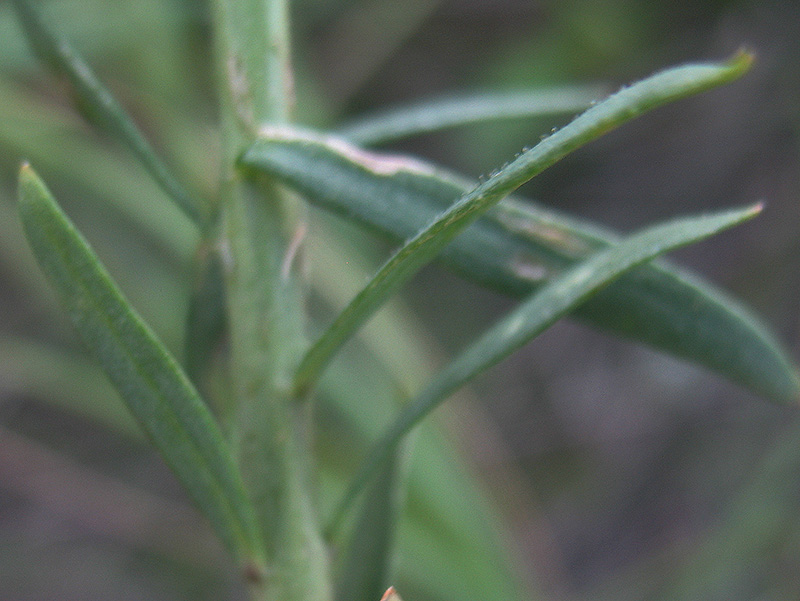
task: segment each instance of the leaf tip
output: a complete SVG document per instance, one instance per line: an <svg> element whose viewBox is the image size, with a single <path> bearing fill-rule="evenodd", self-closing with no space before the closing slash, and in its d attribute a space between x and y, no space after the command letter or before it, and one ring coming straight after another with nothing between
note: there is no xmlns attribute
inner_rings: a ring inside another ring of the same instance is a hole
<svg viewBox="0 0 800 601"><path fill-rule="evenodd" d="M731 74L735 77L739 77L748 71L751 67L755 60L755 53L749 47L741 47L732 58L728 61L727 66Z"/></svg>
<svg viewBox="0 0 800 601"><path fill-rule="evenodd" d="M23 201L30 196L27 192L29 191L32 186L42 186L42 182L28 161L23 161L20 166L18 176L19 196L19 200Z"/></svg>
<svg viewBox="0 0 800 601"><path fill-rule="evenodd" d="M25 160L20 165L18 175L18 181L21 186L32 184L34 184L40 187L44 187L44 183L41 178L31 165L29 161Z"/></svg>

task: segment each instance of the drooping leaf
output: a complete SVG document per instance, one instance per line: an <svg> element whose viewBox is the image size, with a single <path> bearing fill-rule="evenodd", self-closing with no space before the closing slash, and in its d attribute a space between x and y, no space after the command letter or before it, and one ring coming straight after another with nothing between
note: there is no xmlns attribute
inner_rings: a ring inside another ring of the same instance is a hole
<svg viewBox="0 0 800 601"><path fill-rule="evenodd" d="M41 60L56 73L66 78L73 88L79 107L88 119L111 134L128 147L162 189L191 220L202 226L208 218L208 207L204 206L193 197L173 175L164 161L160 158L131 118L110 92L99 80L88 65L65 40L61 39L47 28L40 17L27 0L12 0L31 47Z"/></svg>
<svg viewBox="0 0 800 601"><path fill-rule="evenodd" d="M799 399L800 387L795 368L778 342L751 312L720 290L685 271L661 262L632 270L576 310L575 315L586 322L704 366L768 398L783 402ZM393 241L408 240L471 188L461 179L422 162L406 158L365 152L338 139L286 131L283 136L261 140L249 159L303 194L314 204L341 215ZM521 298L593 251L618 241L618 236L599 226L590 225L535 205L505 199L442 250L441 260L460 274L481 285Z"/></svg>
<svg viewBox="0 0 800 601"><path fill-rule="evenodd" d="M600 251L550 282L490 329L442 370L400 414L368 454L332 520L334 525L342 518L346 510L378 468L385 462L402 438L417 424L452 393L476 376L498 362L542 332L598 290L628 270L661 254L707 237L755 216L761 209L760 205L751 208L692 218L682 219L649 228L607 249Z"/></svg>
<svg viewBox="0 0 800 601"><path fill-rule="evenodd" d="M584 308L581 316L598 325L702 364L772 399L793 400L800 396L800 385L793 367L768 332L738 304L691 278L654 267L635 271ZM295 130L271 128L242 158L245 164L268 171L306 194L308 198L392 237L409 238L468 189L463 183L414 160L366 153L342 141ZM614 241L613 236L599 228L586 226L553 213L539 210L527 211L508 203L493 210L491 221L479 222L444 251L444 259L475 281L521 296L593 249ZM500 178L514 180L532 155L551 153L555 138L574 142L584 128L592 130L593 115L599 115L604 127L611 127L612 115L628 117L657 103L728 81L745 70L750 58L744 54L725 65L694 65L666 71L625 90L587 111L583 116L512 163L512 175ZM353 328L357 327L392 289L413 271L417 260L407 248L390 261L372 285L379 290L362 292L307 356L297 380L299 387L309 384ZM425 254L443 243L419 233L410 244L426 248ZM485 208L487 186L497 191L493 178L469 194ZM386 273L397 272L398 265L404 266L397 281L386 282ZM464 225L453 221L445 229L445 238ZM440 217L437 228L455 214ZM626 112L626 102L635 108Z"/></svg>
<svg viewBox="0 0 800 601"><path fill-rule="evenodd" d="M132 413L186 489L191 497L238 559L259 564L262 560L260 532L254 512L227 444L208 409L174 359L129 305L89 246L59 207L44 184L29 166L24 165L20 171L19 210L26 235L36 258L84 342L100 363Z"/></svg>
<svg viewBox="0 0 800 601"><path fill-rule="evenodd" d="M587 108L603 93L600 86L567 87L539 90L474 94L437 99L358 118L337 129L336 134L357 144L366 146L380 144L395 140L454 127L491 121L536 117L555 114L573 113Z"/></svg>

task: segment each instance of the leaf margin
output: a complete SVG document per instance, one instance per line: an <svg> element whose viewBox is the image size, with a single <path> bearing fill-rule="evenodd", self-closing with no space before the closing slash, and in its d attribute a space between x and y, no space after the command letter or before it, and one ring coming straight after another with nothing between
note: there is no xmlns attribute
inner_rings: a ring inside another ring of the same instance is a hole
<svg viewBox="0 0 800 601"><path fill-rule="evenodd" d="M56 293L83 341L101 365L139 424L229 549L249 572L262 569L264 558L263 544L253 508L228 445L209 410L175 360L126 300L87 242L60 208L45 184L28 164L24 162L19 171L18 210L27 239L38 263Z"/></svg>

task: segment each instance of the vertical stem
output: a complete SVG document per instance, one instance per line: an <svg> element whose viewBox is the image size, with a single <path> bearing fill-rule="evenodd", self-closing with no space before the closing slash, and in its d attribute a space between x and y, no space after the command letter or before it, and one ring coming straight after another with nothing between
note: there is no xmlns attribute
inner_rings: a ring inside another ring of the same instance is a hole
<svg viewBox="0 0 800 601"><path fill-rule="evenodd" d="M260 573L247 574L252 599L276 601L331 601L331 589L328 560L310 495L309 476L310 452L307 437L309 417L302 405L293 402L289 389L304 343L304 298L296 260L305 229L304 208L268 179L245 179L235 168L236 157L253 141L259 124L289 121L293 99L292 91L287 0L215 0L216 73L219 79L223 144L220 215L220 250L225 265L231 335L231 370L236 406L234 441L244 478L258 510L269 562Z"/></svg>

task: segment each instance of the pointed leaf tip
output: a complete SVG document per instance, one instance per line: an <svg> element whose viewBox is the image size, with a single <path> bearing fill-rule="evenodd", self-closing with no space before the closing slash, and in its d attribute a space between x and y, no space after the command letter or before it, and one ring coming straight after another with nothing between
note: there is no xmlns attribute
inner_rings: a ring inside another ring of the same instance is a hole
<svg viewBox="0 0 800 601"><path fill-rule="evenodd" d="M36 190L40 193L45 190L44 183L33 168L28 161L24 161L20 166L18 176L18 202L23 203L30 199L32 195L24 193L28 191Z"/></svg>
<svg viewBox="0 0 800 601"><path fill-rule="evenodd" d="M764 210L766 205L764 201L758 201L751 206L748 210L748 214L754 217L760 214Z"/></svg>
<svg viewBox="0 0 800 601"><path fill-rule="evenodd" d="M737 52L730 60L729 63L730 67L742 73L742 74L749 70L756 58L755 53L753 50L747 47L742 47Z"/></svg>
<svg viewBox="0 0 800 601"><path fill-rule="evenodd" d="M20 188L24 186L29 185L32 183L40 182L40 179L28 161L23 161L20 166L18 174L18 184ZM22 198L20 195L20 201Z"/></svg>

